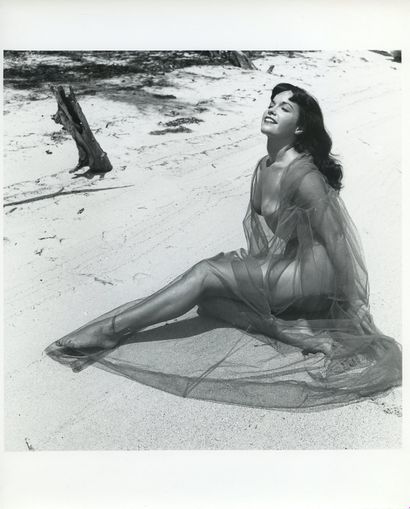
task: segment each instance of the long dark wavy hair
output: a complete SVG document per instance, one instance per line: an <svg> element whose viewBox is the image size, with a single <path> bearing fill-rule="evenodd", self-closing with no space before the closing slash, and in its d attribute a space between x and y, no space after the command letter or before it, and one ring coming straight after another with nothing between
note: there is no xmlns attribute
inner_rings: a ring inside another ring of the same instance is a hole
<svg viewBox="0 0 410 509"><path fill-rule="evenodd" d="M331 154L332 142L331 138L325 128L322 111L316 99L303 89L288 83L280 83L273 88L271 96L271 101L278 94L285 91L291 91L293 94L289 100L299 105L300 111L298 125L302 132L296 135L296 140L292 147L298 152L301 153L305 152L311 155L315 164L319 170L325 177L330 186L339 192L342 186L343 171L341 163Z"/></svg>

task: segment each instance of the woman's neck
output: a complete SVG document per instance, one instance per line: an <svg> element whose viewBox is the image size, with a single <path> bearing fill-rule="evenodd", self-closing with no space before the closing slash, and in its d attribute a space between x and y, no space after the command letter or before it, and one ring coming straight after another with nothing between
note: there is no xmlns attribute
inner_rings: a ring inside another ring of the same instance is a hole
<svg viewBox="0 0 410 509"><path fill-rule="evenodd" d="M273 140L272 138L268 138L267 143L267 150L270 164L276 163L279 164L284 163L288 159L291 154L287 153L292 146L289 140L284 141L280 140Z"/></svg>

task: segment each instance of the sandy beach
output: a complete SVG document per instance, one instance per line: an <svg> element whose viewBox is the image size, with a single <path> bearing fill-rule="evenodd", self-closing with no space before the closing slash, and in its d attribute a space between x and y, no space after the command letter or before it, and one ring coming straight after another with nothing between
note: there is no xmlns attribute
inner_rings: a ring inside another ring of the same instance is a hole
<svg viewBox="0 0 410 509"><path fill-rule="evenodd" d="M4 84L4 284L5 448L10 451L182 449L363 449L398 448L401 444L401 389L395 389L386 396L322 412L299 413L246 408L180 398L91 367L77 375L43 355L43 350L53 341L112 308L154 292L201 259L245 246L242 223L249 197L250 178L256 163L265 153L265 138L260 133L260 120L272 87L281 80L301 86L317 96L345 173L342 196L362 240L370 281L371 312L379 329L401 342L401 123L401 64L382 54L368 51L267 53L254 60L257 70L245 70L228 65L193 65L159 73L124 74L77 85L79 101L97 139L109 157L114 169L102 178L76 178L68 171L78 163L75 142L50 118L57 110L56 100L47 87L20 88ZM11 203L52 194L62 190L67 194L15 205ZM64 57L55 57L51 64L60 65L64 77ZM223 339L222 330L215 330L215 337Z"/></svg>

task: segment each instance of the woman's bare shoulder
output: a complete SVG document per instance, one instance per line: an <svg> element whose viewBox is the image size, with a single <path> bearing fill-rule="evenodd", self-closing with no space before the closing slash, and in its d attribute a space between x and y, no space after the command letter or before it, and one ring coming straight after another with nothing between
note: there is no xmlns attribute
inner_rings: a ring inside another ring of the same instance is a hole
<svg viewBox="0 0 410 509"><path fill-rule="evenodd" d="M260 173L266 166L267 161L269 156L265 155L260 158L259 159L256 165L255 169L253 173L254 180L257 181Z"/></svg>
<svg viewBox="0 0 410 509"><path fill-rule="evenodd" d="M283 191L292 195L297 194L309 194L316 193L323 194L327 189L327 184L324 176L317 167L310 156L301 156L293 161L289 167L283 180Z"/></svg>
<svg viewBox="0 0 410 509"><path fill-rule="evenodd" d="M267 155L263 155L265 156L260 157L257 164L256 168L259 169L266 166L267 164L268 158L269 156Z"/></svg>

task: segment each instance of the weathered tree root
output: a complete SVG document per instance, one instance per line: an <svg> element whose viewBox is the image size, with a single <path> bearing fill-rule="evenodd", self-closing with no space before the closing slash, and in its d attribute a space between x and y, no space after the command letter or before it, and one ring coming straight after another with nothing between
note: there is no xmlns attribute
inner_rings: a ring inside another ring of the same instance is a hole
<svg viewBox="0 0 410 509"><path fill-rule="evenodd" d="M25 204L46 199L56 198L56 197L69 195L74 194L92 193L95 192L103 191L133 187L132 185L125 185L123 186L117 186L101 188L93 189L79 189L64 191L64 187L57 191L53 193L46 194L29 198L11 202L5 203L3 204L3 208L18 205Z"/></svg>
<svg viewBox="0 0 410 509"><path fill-rule="evenodd" d="M71 134L76 144L79 155L79 160L77 166L70 171L70 173L74 172L88 165L90 173L102 174L112 170L112 166L107 155L102 149L96 140L90 128L86 118L76 98L72 88L70 85L68 97L62 86L55 87L51 86L50 87L56 98L58 106L57 113L51 117L57 123L62 124L65 129Z"/></svg>
<svg viewBox="0 0 410 509"><path fill-rule="evenodd" d="M256 70L257 68L256 67L251 60L244 52L240 51L228 51L228 58L232 65L243 68L244 69L252 70Z"/></svg>

